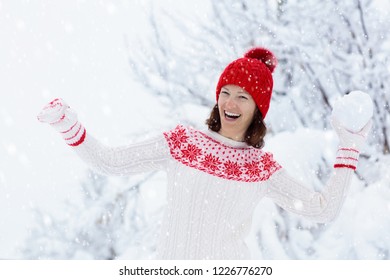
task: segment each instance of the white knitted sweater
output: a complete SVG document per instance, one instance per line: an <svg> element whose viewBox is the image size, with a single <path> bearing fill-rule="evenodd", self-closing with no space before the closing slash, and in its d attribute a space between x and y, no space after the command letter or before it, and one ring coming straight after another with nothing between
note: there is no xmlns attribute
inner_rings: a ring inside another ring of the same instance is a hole
<svg viewBox="0 0 390 280"><path fill-rule="evenodd" d="M94 138L87 134L84 142L74 148L81 157L85 161L99 172L114 175L125 175L154 170L164 170L168 173L167 204L164 215L158 249L158 259L242 259L251 258L244 240L250 229L253 212L260 199L267 196L284 209L304 216L318 222L330 221L337 216L343 201L353 172L352 168L335 168L328 182L321 193L310 190L288 175L284 169L274 160L271 154L249 146L245 143L231 140L211 131L203 132L190 128L180 126L158 137L139 144L113 148L104 146ZM335 163L342 163L346 160L356 162L358 154L340 149Z"/></svg>

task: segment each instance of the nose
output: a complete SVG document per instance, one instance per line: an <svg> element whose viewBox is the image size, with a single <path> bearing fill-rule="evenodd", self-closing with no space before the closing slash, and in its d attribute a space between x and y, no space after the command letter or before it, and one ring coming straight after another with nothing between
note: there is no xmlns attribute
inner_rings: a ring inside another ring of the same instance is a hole
<svg viewBox="0 0 390 280"><path fill-rule="evenodd" d="M225 101L225 107L228 108L233 108L237 105L236 104L234 100L230 95Z"/></svg>

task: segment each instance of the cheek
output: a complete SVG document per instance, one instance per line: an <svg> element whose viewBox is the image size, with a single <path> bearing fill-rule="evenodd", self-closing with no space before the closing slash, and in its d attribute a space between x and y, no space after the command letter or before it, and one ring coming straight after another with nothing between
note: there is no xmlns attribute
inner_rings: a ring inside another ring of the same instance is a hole
<svg viewBox="0 0 390 280"><path fill-rule="evenodd" d="M246 103L243 109L246 113L248 115L253 116L256 108L256 105L251 103L248 103L247 105Z"/></svg>
<svg viewBox="0 0 390 280"><path fill-rule="evenodd" d="M218 98L217 103L219 105L223 104L225 102L226 98L226 96L223 96L225 95L221 93Z"/></svg>
<svg viewBox="0 0 390 280"><path fill-rule="evenodd" d="M217 104L220 111L221 109L225 104L226 102L226 98L224 98L221 94L218 99Z"/></svg>
<svg viewBox="0 0 390 280"><path fill-rule="evenodd" d="M255 114L257 106L256 103L252 102L250 105L250 108L249 109L251 113L252 118Z"/></svg>
<svg viewBox="0 0 390 280"><path fill-rule="evenodd" d="M221 117L223 113L221 108L222 106L221 107L222 103L220 102L220 98L217 103L218 109L218 111Z"/></svg>
<svg viewBox="0 0 390 280"><path fill-rule="evenodd" d="M251 106L250 108L247 108L247 112L246 117L249 123L250 122L251 122L255 114L256 107Z"/></svg>
<svg viewBox="0 0 390 280"><path fill-rule="evenodd" d="M220 108L222 104L221 98L218 98L217 103L218 108Z"/></svg>

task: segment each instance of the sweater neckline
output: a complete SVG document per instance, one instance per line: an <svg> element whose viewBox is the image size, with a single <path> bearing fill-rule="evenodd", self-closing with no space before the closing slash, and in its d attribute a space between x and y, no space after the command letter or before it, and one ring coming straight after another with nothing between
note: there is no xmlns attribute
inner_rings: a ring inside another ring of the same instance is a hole
<svg viewBox="0 0 390 280"><path fill-rule="evenodd" d="M209 129L206 132L205 130L205 134L210 137L214 140L224 145L234 148L249 148L250 146L245 142L236 141L221 135L222 134L220 134Z"/></svg>

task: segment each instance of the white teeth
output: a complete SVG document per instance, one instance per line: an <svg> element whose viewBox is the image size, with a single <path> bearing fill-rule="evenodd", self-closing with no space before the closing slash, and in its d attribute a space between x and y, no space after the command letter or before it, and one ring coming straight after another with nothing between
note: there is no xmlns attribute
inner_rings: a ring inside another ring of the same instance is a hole
<svg viewBox="0 0 390 280"><path fill-rule="evenodd" d="M225 111L225 114L229 117L239 117L242 115L238 114Z"/></svg>

